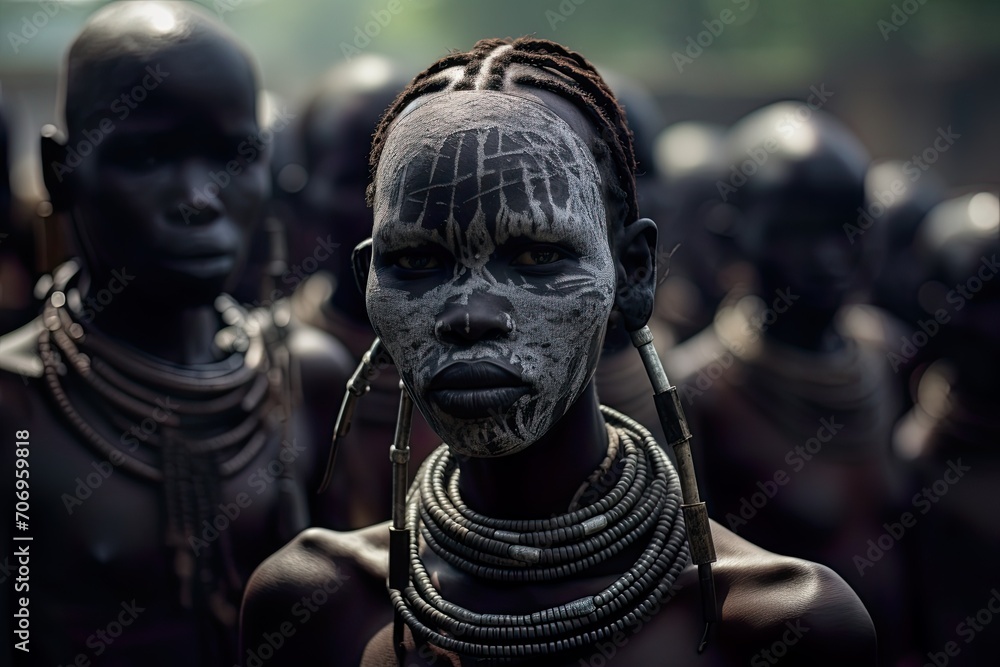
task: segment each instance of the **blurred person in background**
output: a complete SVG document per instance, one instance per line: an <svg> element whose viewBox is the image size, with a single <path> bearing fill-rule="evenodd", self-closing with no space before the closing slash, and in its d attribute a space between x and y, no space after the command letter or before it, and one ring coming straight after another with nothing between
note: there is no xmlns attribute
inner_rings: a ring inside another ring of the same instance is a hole
<svg viewBox="0 0 1000 667"><path fill-rule="evenodd" d="M244 582L256 564L306 526L325 523L323 501L315 495L331 430L330 410L339 402L350 365L345 352L319 331L288 328L288 312L246 311L224 294L238 274L268 194L267 155L257 114L257 73L252 58L227 29L191 4L129 2L110 4L92 15L69 48L59 94L66 135L47 127L41 143L44 178L54 209L70 218L77 259L54 270L41 317L0 340L0 429L29 439L31 522L20 527L31 535L30 664L149 664L230 665L235 661L237 615ZM14 448L4 448L3 469L15 471ZM5 475L2 493L14 497L14 475ZM4 633L3 653L14 652L12 633ZM4 596L5 615L22 602Z"/></svg>
<svg viewBox="0 0 1000 667"><path fill-rule="evenodd" d="M875 224L883 228L874 232L874 239L880 246L875 253L878 259L870 289L871 315L882 322L882 337L894 346L920 330L920 322L927 320L928 312L921 303L921 288L928 280L928 266L916 253L914 246L917 231L928 212L945 198L945 186L931 173L915 172L920 175L919 181L914 179L914 167L898 160L888 160L873 165L866 178L867 204L865 209L859 210L856 222L844 226L851 239L859 241ZM922 372L937 356L935 343L923 346L914 354L893 350L889 358L900 393L900 409L905 411L911 408L915 399L917 383Z"/></svg>
<svg viewBox="0 0 1000 667"><path fill-rule="evenodd" d="M354 274L350 255L357 245L372 234L372 214L364 198L370 172L368 158L372 137L381 115L408 82L399 65L384 57L366 53L331 69L316 86L306 103L299 122L297 154L301 157L305 175L304 187L285 198L290 204L291 265L296 269L287 282L297 285L292 300L293 315L300 321L327 331L347 347L356 365L376 339ZM389 360L380 360L368 392L357 402L348 434L338 439L336 458L328 493L335 512L332 528L344 530L372 525L390 518L391 473L388 449L393 439L400 396L398 375ZM441 442L418 414L413 420L412 445L415 465Z"/></svg>
<svg viewBox="0 0 1000 667"><path fill-rule="evenodd" d="M640 356L632 344L627 332L615 318L608 328L595 378L596 386L604 404L631 416L652 432L659 442L665 440L652 397L645 385L645 372ZM654 153L654 143L664 125L662 113L650 93L637 81L618 72L601 69L602 74L624 110L633 134L636 156L636 189L638 205L642 215L659 221L662 208L662 196ZM662 356L674 344L674 333L662 319L652 318L649 324L657 351ZM662 248L658 248L659 268L661 272L669 272L669 251L663 254ZM668 449L668 455L673 456L672 450Z"/></svg>
<svg viewBox="0 0 1000 667"><path fill-rule="evenodd" d="M896 510L900 481L890 450L890 431L896 415L894 387L883 344L872 345L869 322L845 301L864 276L871 234L853 245L842 228L865 203L865 178L870 160L866 150L844 125L825 112L814 112L805 121L795 115L800 105L783 101L757 110L736 123L725 136L724 163L736 165L725 182L726 207L713 213L730 217L725 226L756 275L747 295L724 303L710 328L676 348L668 358L668 375L678 386L698 448L710 513L733 531L767 548L828 564L853 586L873 615L884 665L898 658L907 637L904 566L898 550L887 553L870 575L853 560Z"/></svg>
<svg viewBox="0 0 1000 667"><path fill-rule="evenodd" d="M1000 203L995 189L967 194L943 201L928 213L915 235L914 256L929 267L928 305L935 325L934 343L941 356L920 378L916 405L897 427L894 445L899 454L912 462L918 474L907 523L917 566L910 583L919 611L919 647L938 664L954 656L956 664L980 665L993 664L1000 653L1000 636L990 624L1000 612L1000 595L994 573L1000 557L1000 517L996 510L997 489L1000 484L1000 393L996 375L1000 364Z"/></svg>
<svg viewBox="0 0 1000 667"><path fill-rule="evenodd" d="M4 109L3 98L0 94L0 335L13 330L30 320L37 312L37 302L32 295L32 282L35 272L35 241L32 223L34 216L26 215L25 206L14 196L11 186L11 169L10 130Z"/></svg>
<svg viewBox="0 0 1000 667"><path fill-rule="evenodd" d="M281 216L280 189L277 184L278 167L273 163L276 157L280 160L285 157L283 149L289 142L288 136L294 134L295 115L285 100L272 92L264 90L258 96L258 110L261 126L261 134L269 150L272 194L260 213L261 221L255 227L248 256L239 279L231 291L232 296L249 307L273 308L277 301L289 295L292 291L279 289L281 275L286 275L288 268L286 225Z"/></svg>
<svg viewBox="0 0 1000 667"><path fill-rule="evenodd" d="M668 324L680 343L703 330L710 324L720 302L735 286L731 281L731 240L725 235L729 230L712 228L714 207L721 202L718 187L722 173L724 126L698 121L684 121L669 126L656 138L655 153L663 218L658 227L661 232L659 252L670 259L669 268L658 287L656 318Z"/></svg>

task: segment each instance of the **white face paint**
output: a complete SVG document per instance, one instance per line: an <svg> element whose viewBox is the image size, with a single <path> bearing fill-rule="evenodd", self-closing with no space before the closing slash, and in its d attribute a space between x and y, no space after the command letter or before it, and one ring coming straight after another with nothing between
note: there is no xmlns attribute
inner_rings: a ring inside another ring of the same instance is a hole
<svg viewBox="0 0 1000 667"><path fill-rule="evenodd" d="M460 454L484 457L519 452L543 436L572 407L593 375L617 287L598 168L586 144L566 123L542 104L499 92L445 93L429 100L396 122L389 136L376 175L372 266L367 285L367 305L372 324L393 358L417 406L444 441Z"/></svg>

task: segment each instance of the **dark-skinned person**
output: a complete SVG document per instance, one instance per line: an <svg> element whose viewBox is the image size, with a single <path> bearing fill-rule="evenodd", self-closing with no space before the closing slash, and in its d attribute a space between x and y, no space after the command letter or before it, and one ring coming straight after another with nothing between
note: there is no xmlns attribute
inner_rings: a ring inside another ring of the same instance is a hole
<svg viewBox="0 0 1000 667"><path fill-rule="evenodd" d="M722 148L725 126L699 121L683 121L667 126L656 138L654 155L659 183L662 219L657 219L661 257L669 257L669 269L660 278L654 317L664 322L681 342L704 330L711 322L718 305L735 286L731 262L732 255L726 229L713 229L711 212L723 201L720 195Z"/></svg>
<svg viewBox="0 0 1000 667"><path fill-rule="evenodd" d="M21 197L15 196L12 188L11 149L10 141L12 124L5 108L4 99L0 88L0 335L18 328L33 317L36 303L32 296L32 284L35 270L36 254L34 231L32 227L33 216L26 214L27 202L20 201Z"/></svg>
<svg viewBox="0 0 1000 667"><path fill-rule="evenodd" d="M32 665L227 665L235 663L238 611L244 583L258 563L308 525L324 525L322 498L315 494L332 428L330 412L339 402L352 365L342 348L320 331L288 328L288 313L244 310L224 293L239 272L268 190L266 150L257 117L257 72L250 55L226 28L192 5L150 2L109 4L90 17L70 47L59 89L66 134L47 129L41 143L45 182L54 207L71 219L77 259L54 270L40 317L0 340L0 429L24 444L4 449L4 498L26 493L31 515L15 531L33 541L3 541L30 549L30 590L3 603L30 615L30 638L5 633L3 650Z"/></svg>
<svg viewBox="0 0 1000 667"><path fill-rule="evenodd" d="M991 664L1000 651L1000 641L991 626L1000 610L1000 592L989 576L1000 556L1000 527L994 501L1000 476L1000 458L995 448L1000 439L996 377L1000 352L1000 206L995 188L951 197L930 210L915 235L914 257L928 268L925 326L912 334L909 345L928 344L932 336L939 356L920 377L916 404L897 426L894 445L898 453L913 463L918 476L909 505L892 523L893 532L910 545L917 565L910 586L916 592L920 653L932 664Z"/></svg>
<svg viewBox="0 0 1000 667"><path fill-rule="evenodd" d="M947 197L945 188L933 175L916 171L912 164L896 160L887 160L872 165L866 178L867 206L859 212L857 220L846 224L845 230L854 242L860 242L872 231L880 247L875 251L878 258L870 289L871 314L882 323L882 338L896 344L921 330L920 323L927 320L929 313L920 302L929 296L920 289L928 282L927 264L917 256L915 246L917 231L928 212ZM900 408L905 411L913 407L920 375L938 356L936 343L902 354L900 349L891 349L889 359L901 397Z"/></svg>
<svg viewBox="0 0 1000 667"><path fill-rule="evenodd" d="M854 244L843 229L866 203L865 179L870 161L867 151L844 124L823 111L802 119L795 102L778 102L754 111L730 128L725 140L724 162L748 173L744 182L728 191L725 207L712 213L730 218L725 225L743 260L753 268L753 281L740 297L724 301L710 327L674 350L667 363L691 420L691 430L700 444L698 461L712 516L740 535L766 548L829 565L855 589L873 616L883 664L890 664L908 650L905 563L899 548L884 555L873 573L856 560L889 517L896 516L906 488L905 473L891 454L891 430L898 413L896 384L885 354L889 342L878 337L880 321L848 301L861 288L875 230Z"/></svg>
<svg viewBox="0 0 1000 667"><path fill-rule="evenodd" d="M678 469L646 429L624 414L601 406L592 382L609 319L614 315L632 335L659 396L672 395L645 326L654 307L656 224L637 215L632 140L622 109L587 59L549 40L482 39L471 51L451 53L418 75L385 113L373 140L370 198L374 214L373 240L354 256L372 324L403 380L398 435L390 452L396 464L392 522L350 532L308 530L260 566L249 583L242 613L241 658L273 665L445 665L503 663L542 665L730 665L794 654L802 665L874 664L875 640L868 612L841 578L823 566L766 552L709 520L698 497L687 437L677 436ZM426 459L406 491L406 413L415 406L445 443ZM675 436L683 420L674 412L666 420Z"/></svg>

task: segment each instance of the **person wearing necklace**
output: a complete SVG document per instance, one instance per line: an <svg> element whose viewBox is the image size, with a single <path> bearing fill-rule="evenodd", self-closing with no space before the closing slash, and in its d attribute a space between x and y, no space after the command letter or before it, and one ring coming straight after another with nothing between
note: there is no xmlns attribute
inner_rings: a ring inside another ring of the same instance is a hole
<svg viewBox="0 0 1000 667"><path fill-rule="evenodd" d="M371 235L371 213L365 204L370 136L384 110L406 84L396 64L383 57L366 54L333 68L325 75L306 105L300 127L301 151L308 179L304 188L290 197L295 213L293 225L299 257L309 252L316 239L328 235L338 245L323 270L312 275L296 289L292 301L294 317L328 332L345 344L359 362L375 339L362 294L357 288L349 255L356 245ZM359 528L383 521L391 516L390 462L382 449L369 443L391 443L395 427L399 377L390 363L381 363L367 393L354 410L348 434L338 440L335 465L327 493L333 497L339 512L332 527L336 529ZM619 327L615 334L608 333L595 379L606 404L624 410L656 433L661 433L650 392L634 382L635 373L643 373L640 357L632 347L627 333ZM417 466L441 441L419 414L413 415L410 433L410 459ZM628 91L642 118L650 115L644 103L651 104L633 84L622 80L621 87ZM666 327L657 327L657 344L660 349L670 341ZM655 117L646 119L646 136L658 126Z"/></svg>
<svg viewBox="0 0 1000 667"><path fill-rule="evenodd" d="M924 317L940 324L933 343L941 356L921 375L915 407L900 421L893 436L896 452L912 464L918 473L910 508L918 523L913 527L912 546L916 564L911 587L916 590L922 654L940 654L951 642L967 664L990 664L1000 652L1000 638L983 629L988 614L1000 608L1000 594L984 574L993 571L1000 556L1000 525L993 500L1000 477L1000 422L996 382L1000 345L1000 205L995 189L950 198L931 209L915 233L913 255L928 269L924 293L933 296L923 301L929 310Z"/></svg>
<svg viewBox="0 0 1000 667"><path fill-rule="evenodd" d="M763 547L829 565L851 584L871 612L879 638L880 655L887 665L909 645L903 562L900 548L884 555L872 576L854 557L864 557L868 537L878 537L886 518L899 515L904 480L888 446L898 398L886 354L890 342L868 333L882 331L878 320L865 317L870 310L845 305L849 293L860 285L871 242L880 229L874 228L853 243L844 230L865 204L865 179L870 157L857 139L832 116L817 110L803 121L798 104L782 102L755 111L733 126L726 137L723 163L754 170L715 212L755 274L755 284L743 288L722 304L710 328L671 351L666 364L690 417L692 433L701 444L699 463L712 516L735 532Z"/></svg>
<svg viewBox="0 0 1000 667"><path fill-rule="evenodd" d="M186 3L113 3L91 16L71 46L59 92L65 109L65 138L49 127L41 143L45 182L56 210L68 212L79 258L58 268L41 287L48 292L40 318L0 340L0 432L29 444L4 448L4 498L23 493L30 510L10 544L30 549L30 585L3 603L7 613L30 613L30 643L4 632L4 653L27 658L26 664L232 664L235 660L237 616L244 583L257 563L308 525L323 525L326 510L316 493L335 409L352 366L347 352L319 331L287 327L287 313L244 310L224 293L237 276L268 189L266 149L257 120L257 73L249 55L225 27Z"/></svg>
<svg viewBox="0 0 1000 667"><path fill-rule="evenodd" d="M275 665L448 665L517 662L540 665L723 665L795 651L799 664L874 664L875 639L869 616L855 594L828 568L764 551L703 518L687 454L679 476L658 443L635 420L600 405L592 382L608 320L615 313L647 356L651 347L646 324L654 304L656 232L654 222L637 217L631 132L615 99L587 59L551 41L483 39L468 52L452 53L417 76L385 113L373 140L370 198L374 211L373 239L354 254L371 321L404 381L393 460L405 461L406 414L413 403L445 443L419 468L405 498L398 494L392 522L350 532L307 530L260 566L249 582L241 615L241 659ZM398 467L396 490L407 482Z"/></svg>

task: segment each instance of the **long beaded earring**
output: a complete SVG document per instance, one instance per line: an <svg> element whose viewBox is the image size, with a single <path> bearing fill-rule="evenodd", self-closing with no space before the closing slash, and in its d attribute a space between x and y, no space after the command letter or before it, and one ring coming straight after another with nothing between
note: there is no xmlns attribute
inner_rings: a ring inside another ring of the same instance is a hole
<svg viewBox="0 0 1000 667"><path fill-rule="evenodd" d="M410 532L406 523L406 498L408 490L408 467L410 456L409 446L413 406L412 399L400 380L400 402L394 438L390 450L393 474L392 483L392 522L390 528L389 563L389 589L401 592L409 585L409 562L407 557L410 543ZM348 434L356 403L370 388L370 383L381 366L392 361L377 337L346 385L347 389L337 419L325 473L318 492L322 493L327 489L332 478L338 447L338 440ZM394 612L393 643L397 657L402 665L405 657L404 638L404 621L398 609Z"/></svg>
<svg viewBox="0 0 1000 667"><path fill-rule="evenodd" d="M389 589L402 593L409 585L409 569L408 552L410 544L410 533L406 521L406 500L408 489L408 467L410 455L409 445L413 405L412 400L402 381L400 381L400 401L396 428L390 454L393 470L392 493L392 524L390 528L389 561ZM394 608L393 645L400 665L404 664L405 655L404 638L404 621L399 609Z"/></svg>
<svg viewBox="0 0 1000 667"><path fill-rule="evenodd" d="M392 363L391 359L381 343L380 339L376 337L369 350L365 352L360 363L346 384L346 392L337 417L329 454L323 479L318 490L319 494L325 493L332 479L340 439L346 436L349 432L356 404L360 397L369 391L371 381L376 377L383 366Z"/></svg>
<svg viewBox="0 0 1000 667"><path fill-rule="evenodd" d="M670 384L653 344L653 336L647 325L629 333L633 344L637 348L653 388L655 404L660 422L669 445L674 449L681 485L683 501L682 507L693 562L698 565L705 630L697 651L703 652L706 647L712 625L718 621L718 613L714 579L711 563L717 560L706 504L700 499L690 444L692 436L687 423L676 388Z"/></svg>

